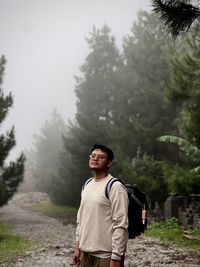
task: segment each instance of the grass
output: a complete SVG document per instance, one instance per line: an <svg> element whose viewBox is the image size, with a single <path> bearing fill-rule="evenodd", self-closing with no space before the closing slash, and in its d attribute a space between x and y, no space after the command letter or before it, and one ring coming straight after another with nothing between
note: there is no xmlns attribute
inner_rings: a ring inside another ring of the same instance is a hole
<svg viewBox="0 0 200 267"><path fill-rule="evenodd" d="M32 204L26 204L24 207L28 208L34 211L41 213L45 215L50 216L61 219L65 224L70 223L74 223L76 222L77 208L75 208L67 206L56 205L51 202L52 201L47 200Z"/></svg>
<svg viewBox="0 0 200 267"><path fill-rule="evenodd" d="M11 261L16 256L23 252L30 244L30 241L28 241L17 235L13 234L12 230L10 226L4 224L0 224L0 266Z"/></svg>
<svg viewBox="0 0 200 267"><path fill-rule="evenodd" d="M172 218L165 221L166 222L157 223L153 224L146 232L146 235L151 237L158 238L165 243L177 245L185 248L194 250L200 257L200 226L193 231L189 231L185 232L179 224L175 218Z"/></svg>

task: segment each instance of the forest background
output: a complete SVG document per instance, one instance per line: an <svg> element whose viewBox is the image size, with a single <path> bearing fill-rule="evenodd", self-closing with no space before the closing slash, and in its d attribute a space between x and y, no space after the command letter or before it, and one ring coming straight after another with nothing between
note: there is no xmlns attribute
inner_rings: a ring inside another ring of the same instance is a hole
<svg viewBox="0 0 200 267"><path fill-rule="evenodd" d="M84 63L80 68L82 75L75 78L76 82L75 90L77 102L75 119L65 122L59 113L54 111L50 120L45 122L40 133L35 135L34 141L31 149L26 152L26 165L25 180L34 178L37 190L48 193L53 203L74 206L79 205L81 188L87 178L91 176L88 166L88 159L90 150L94 143L104 143L113 149L115 158L111 172L113 176L118 177L127 183L136 184L147 193L152 210L157 202L161 209L167 196L171 194L187 195L200 193L199 165L200 143L199 133L200 129L199 117L200 108L199 81L200 55L199 22L197 21L189 33L174 40L166 31L158 16L141 10L128 35L124 37L122 50L118 49L108 25L98 29L94 27L92 31L86 39L90 51Z"/></svg>

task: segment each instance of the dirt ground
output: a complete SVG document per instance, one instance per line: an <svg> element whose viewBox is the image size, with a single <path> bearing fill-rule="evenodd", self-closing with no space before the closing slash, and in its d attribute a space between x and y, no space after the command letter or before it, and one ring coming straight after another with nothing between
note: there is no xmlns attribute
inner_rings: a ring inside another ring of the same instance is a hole
<svg viewBox="0 0 200 267"><path fill-rule="evenodd" d="M21 204L32 201L38 201L38 193L30 193L26 195L16 195L14 199L7 205L0 209L0 223L4 223L11 224L14 228L15 232L30 240L36 241L38 245L33 249L29 249L22 255L15 258L15 260L7 267L59 267L68 267L73 266L72 259L75 235L75 226L71 224L65 225L59 220L55 218L51 218L23 208ZM158 240L142 236L133 240L129 240L128 245L125 263L125 267L196 267L200 266L200 257L199 257L191 251L185 249L181 249L174 246L167 246L158 241ZM6 265L0 263L2 267Z"/></svg>

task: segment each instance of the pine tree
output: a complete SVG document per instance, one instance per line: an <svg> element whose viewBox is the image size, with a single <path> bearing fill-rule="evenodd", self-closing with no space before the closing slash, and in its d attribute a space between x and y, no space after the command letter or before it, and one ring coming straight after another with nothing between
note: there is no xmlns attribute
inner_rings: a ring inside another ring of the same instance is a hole
<svg viewBox="0 0 200 267"><path fill-rule="evenodd" d="M157 17L153 14L142 11L138 13L138 20L132 25L131 34L126 37L124 41L124 52L125 66L123 67L120 90L118 96L115 96L113 106L113 116L112 120L116 130L112 132L113 136L113 141L118 144L118 150L120 147L120 157L130 162L132 158L136 156L138 147L140 147L142 154L146 152L147 154L160 159L162 155L159 151L159 145L155 140L164 133L174 133L176 129L175 121L177 113L174 105L169 102L166 96L166 83L169 78L170 58L175 52L175 41L167 35Z"/></svg>
<svg viewBox="0 0 200 267"><path fill-rule="evenodd" d="M200 24L197 24L192 31L190 36L187 41L188 43L188 48L186 54L177 55L173 62L173 66L171 83L169 89L169 95L172 100L179 103L182 108L182 120L181 122L182 136L192 144L200 148L200 90L199 92L200 84L200 80L199 76L200 68Z"/></svg>
<svg viewBox="0 0 200 267"><path fill-rule="evenodd" d="M169 85L169 96L173 102L180 106L182 110L179 125L180 130L178 136L164 136L159 139L162 141L177 144L182 154L181 160L177 166L167 173L169 188L173 193L186 195L193 194L199 194L200 190L200 181L199 179L200 169L199 165L200 163L199 157L200 145L200 80L199 76L200 70L200 24L198 23L192 30L187 41L187 49L185 53L180 53L175 56L172 67L171 83Z"/></svg>
<svg viewBox="0 0 200 267"><path fill-rule="evenodd" d="M65 199L71 205L76 205L80 202L77 198L80 194L81 187L86 179L91 175L88 166L88 157L92 146L96 143L103 143L108 145L112 137L112 132L109 131L112 120L111 106L112 100L117 91L115 79L116 74L122 63L122 59L116 46L114 37L111 35L109 27L105 25L100 29L93 28L93 30L88 38L86 39L90 50L85 62L81 67L82 77L76 77L77 86L76 84L77 107L76 120L70 124L70 132L65 139L65 151L66 155L63 155L60 164L60 171L64 174L61 179L61 180L65 181L66 186ZM64 161L70 156L70 160ZM67 169L63 171L65 167Z"/></svg>
<svg viewBox="0 0 200 267"><path fill-rule="evenodd" d="M57 174L57 170L59 158L59 154L62 149L63 145L63 137L65 133L66 129L65 123L60 115L57 111L54 111L51 116L50 120L45 122L41 129L41 131L39 134L35 134L34 139L31 150L29 152L27 158L28 165L30 166L33 176L35 180L37 190L43 192L50 194L52 190L52 176Z"/></svg>
<svg viewBox="0 0 200 267"><path fill-rule="evenodd" d="M115 74L122 64L122 60L120 56L119 52L115 45L115 38L111 36L109 27L105 25L101 30L97 29L94 26L92 33L90 33L90 38L86 39L88 43L89 48L91 51L87 57L86 61L80 69L83 75L82 79L81 77L77 78L76 94L77 98L77 109L76 118L80 126L85 128L92 123L96 123L100 121L107 121L107 122L111 119L110 108L111 99L116 91L113 81L114 81Z"/></svg>
<svg viewBox="0 0 200 267"><path fill-rule="evenodd" d="M171 33L173 37L177 37L181 32L188 31L195 20L200 16L199 1L179 0L167 0L169 1L163 0L154 0L153 3L153 9L155 12L160 14L161 19L167 27L168 29Z"/></svg>
<svg viewBox="0 0 200 267"><path fill-rule="evenodd" d="M173 122L177 115L172 104L170 104L165 95L166 89L166 81L169 77L169 59L174 50L174 40L169 38L153 14L140 13L139 22L134 25L132 35L128 37L124 44L124 58L119 52L115 46L114 38L110 34L109 27L104 27L100 30L94 29L91 35L87 40L90 48L90 52L85 63L81 69L83 76L77 78L77 85L76 89L77 99L77 107L76 120L71 124L69 132L65 139L65 148L64 153L60 161L60 177L54 181L61 181L60 191L64 198L65 204L76 205L79 203L79 199L81 187L86 179L90 176L90 172L87 166L90 149L94 143L104 143L112 147L116 156L112 169L112 174L124 178L132 177L132 170L130 164L132 160L136 155L138 146L142 148L142 153L147 152L148 154L158 156L159 152L155 148L160 145L155 141L160 135L172 133L177 129ZM64 194L63 188L66 189Z"/></svg>
<svg viewBox="0 0 200 267"><path fill-rule="evenodd" d="M5 134L1 134L0 137L0 206L6 204L16 191L20 183L23 179L24 165L25 158L23 153L14 161L9 162L11 163L6 163L7 158L11 150L16 144L14 130L14 126ZM13 98L11 94L5 95L1 86L3 81L3 77L6 61L3 55L0 60L0 124L2 124L8 114L9 109L12 107L13 102Z"/></svg>

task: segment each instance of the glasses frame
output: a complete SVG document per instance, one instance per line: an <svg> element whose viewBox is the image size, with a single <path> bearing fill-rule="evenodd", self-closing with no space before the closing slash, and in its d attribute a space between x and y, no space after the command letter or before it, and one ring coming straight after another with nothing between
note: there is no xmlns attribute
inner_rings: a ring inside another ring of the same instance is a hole
<svg viewBox="0 0 200 267"><path fill-rule="evenodd" d="M103 155L94 154L90 154L89 157L91 159L95 160L96 159L102 161L107 160L107 157Z"/></svg>

